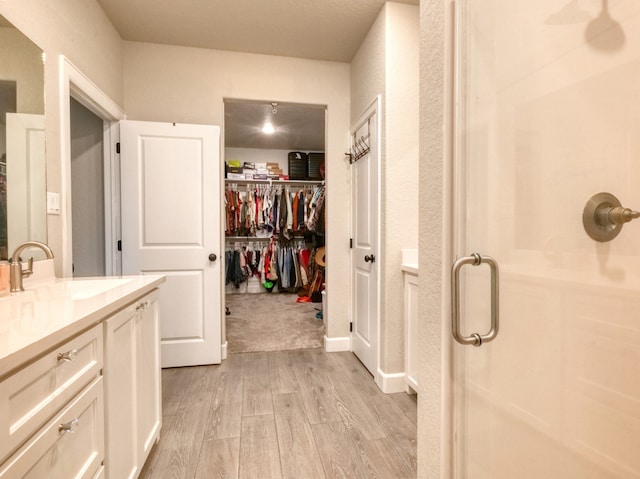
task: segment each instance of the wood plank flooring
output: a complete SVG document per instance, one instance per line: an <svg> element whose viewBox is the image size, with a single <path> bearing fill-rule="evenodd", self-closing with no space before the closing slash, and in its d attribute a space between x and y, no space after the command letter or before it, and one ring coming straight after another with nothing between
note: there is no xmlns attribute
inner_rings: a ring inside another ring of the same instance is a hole
<svg viewBox="0 0 640 479"><path fill-rule="evenodd" d="M404 393L386 395L380 392L370 375L352 353L326 353L321 349L231 354L221 365L170 369L163 370L163 426L161 435L140 475L141 479L281 479L351 479L356 478L399 479L416 477L416 429L417 415L415 398Z"/></svg>

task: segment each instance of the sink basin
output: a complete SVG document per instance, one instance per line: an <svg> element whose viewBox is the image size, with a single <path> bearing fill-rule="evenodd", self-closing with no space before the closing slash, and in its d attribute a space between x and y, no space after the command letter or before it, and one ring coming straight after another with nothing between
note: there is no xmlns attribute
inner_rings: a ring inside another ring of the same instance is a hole
<svg viewBox="0 0 640 479"><path fill-rule="evenodd" d="M109 279L98 279L76 280L70 281L66 283L65 288L69 293L70 298L74 300L88 299L125 284L132 280L127 278L111 278Z"/></svg>

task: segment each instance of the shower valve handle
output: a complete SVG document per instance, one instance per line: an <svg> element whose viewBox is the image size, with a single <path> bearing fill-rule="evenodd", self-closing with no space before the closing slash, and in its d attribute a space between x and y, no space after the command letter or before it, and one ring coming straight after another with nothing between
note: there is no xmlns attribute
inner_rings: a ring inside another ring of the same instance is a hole
<svg viewBox="0 0 640 479"><path fill-rule="evenodd" d="M612 225L621 225L639 217L640 217L640 212L631 210L631 209L620 206L616 206L614 207L602 207L597 212L597 222L603 226Z"/></svg>
<svg viewBox="0 0 640 479"><path fill-rule="evenodd" d="M624 224L632 220L640 217L640 212L632 210L622 206L619 200L613 195L607 192L602 192L594 195L587 201L583 211L583 223L586 233L593 239L600 242L605 242L614 239L620 232Z"/></svg>

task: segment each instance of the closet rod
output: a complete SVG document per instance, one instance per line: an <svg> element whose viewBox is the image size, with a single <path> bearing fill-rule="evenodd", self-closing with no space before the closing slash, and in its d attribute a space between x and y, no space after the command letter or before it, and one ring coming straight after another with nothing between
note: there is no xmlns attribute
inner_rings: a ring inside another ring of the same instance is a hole
<svg viewBox="0 0 640 479"><path fill-rule="evenodd" d="M261 237L241 236L225 236L225 240L229 240L248 241L269 241L273 238L269 237Z"/></svg>

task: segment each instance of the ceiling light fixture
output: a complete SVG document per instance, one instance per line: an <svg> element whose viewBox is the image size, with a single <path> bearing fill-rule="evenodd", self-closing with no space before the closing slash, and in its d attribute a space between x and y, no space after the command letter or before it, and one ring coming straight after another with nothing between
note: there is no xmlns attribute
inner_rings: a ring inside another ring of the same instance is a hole
<svg viewBox="0 0 640 479"><path fill-rule="evenodd" d="M272 134L276 131L272 123L271 118L267 117L262 128L262 132L265 134ZM271 102L270 105L271 103L272 111L271 109L272 116L277 114L278 112L278 108L277 110L278 103L276 102Z"/></svg>
<svg viewBox="0 0 640 479"><path fill-rule="evenodd" d="M266 134L272 134L276 131L275 130L271 122L267 120L263 126L262 128L262 132Z"/></svg>

